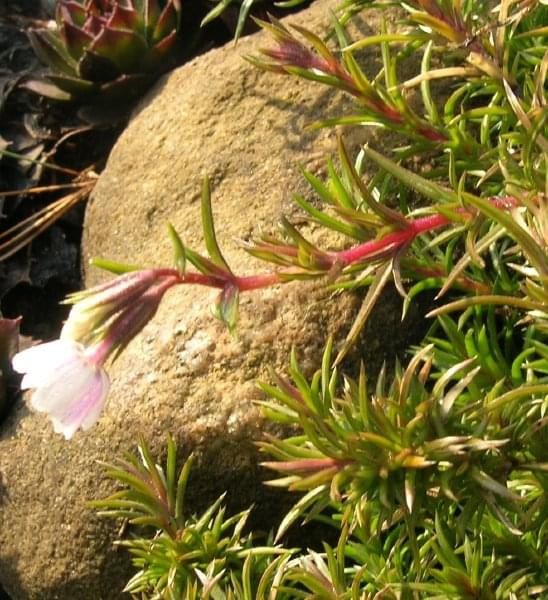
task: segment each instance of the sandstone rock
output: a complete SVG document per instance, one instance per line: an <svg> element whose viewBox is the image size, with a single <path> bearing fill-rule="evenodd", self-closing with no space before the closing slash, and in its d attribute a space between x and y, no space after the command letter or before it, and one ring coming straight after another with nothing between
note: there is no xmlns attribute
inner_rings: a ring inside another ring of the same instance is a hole
<svg viewBox="0 0 548 600"><path fill-rule="evenodd" d="M304 368L310 373L317 367L326 338L331 333L339 343L347 332L361 299L350 294L333 297L320 285L288 285L243 296L238 339L233 339L209 313L214 291L189 287L170 290L156 317L130 345L110 370L113 383L107 407L97 426L67 442L54 432L44 415L31 413L22 402L3 426L0 441L1 505L0 516L0 579L15 600L103 600L117 598L128 576L128 556L112 549L117 525L97 519L84 502L110 494L114 488L95 461L109 461L134 448L140 432L157 453L164 445L166 431L172 432L184 454L195 448L200 458L190 485L199 507L227 488L234 509L255 502L272 518L278 505L264 490L253 444L266 426L253 402L259 397L255 380L268 377L268 367L285 370L291 346L295 345ZM270 43L261 33L201 56L163 79L141 105L115 147L87 210L84 258L100 255L117 261L151 265L171 264L171 251L165 228L169 220L192 249L203 250L199 213L200 178L206 173L211 177L214 209L220 242L235 273L248 274L266 268L239 249L233 240L273 229L280 214L298 215L290 202L292 192L310 194L296 168L297 163L317 173L335 147L332 129L303 133L305 124L345 110L342 97L315 85L256 70L240 58ZM400 314L393 302L384 302L380 318L383 334L393 325L389 341L394 346L403 346L409 332L398 329ZM292 20L321 33L329 21L327 10L333 1L321 0ZM376 336L368 338L365 359L379 363L393 351ZM312 225L307 229L324 247L336 242ZM87 283L92 285L108 276L96 270L88 270ZM361 23L362 32L371 25Z"/></svg>

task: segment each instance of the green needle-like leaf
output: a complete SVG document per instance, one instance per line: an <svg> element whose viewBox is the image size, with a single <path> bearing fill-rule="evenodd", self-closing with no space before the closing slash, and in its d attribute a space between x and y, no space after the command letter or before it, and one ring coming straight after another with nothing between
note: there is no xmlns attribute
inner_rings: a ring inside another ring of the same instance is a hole
<svg viewBox="0 0 548 600"><path fill-rule="evenodd" d="M167 228L169 237L173 247L174 253L174 263L179 273L184 274L186 267L186 259L185 248L183 243L180 237L172 225L168 222Z"/></svg>
<svg viewBox="0 0 548 600"><path fill-rule="evenodd" d="M441 203L458 202L458 197L455 192L436 183L420 176L399 165L390 159L367 146L362 149L365 155L383 169L401 181L410 188L425 196L434 202Z"/></svg>
<svg viewBox="0 0 548 600"><path fill-rule="evenodd" d="M203 230L206 247L212 262L228 274L232 273L221 252L216 239L211 203L210 187L208 177L203 179L202 187L201 206Z"/></svg>

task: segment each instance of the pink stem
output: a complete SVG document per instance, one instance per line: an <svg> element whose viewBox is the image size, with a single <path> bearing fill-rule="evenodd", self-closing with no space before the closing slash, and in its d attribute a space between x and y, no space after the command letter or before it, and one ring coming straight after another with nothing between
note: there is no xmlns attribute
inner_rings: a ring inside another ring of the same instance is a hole
<svg viewBox="0 0 548 600"><path fill-rule="evenodd" d="M233 284L241 291L248 291L268 287L281 281L278 272L273 272L241 277L231 275L227 273L225 278L222 278L201 273L189 272L182 274L174 269L159 269L157 273L161 276L176 276L178 284L190 284L201 285L223 289L227 285Z"/></svg>
<svg viewBox="0 0 548 600"><path fill-rule="evenodd" d="M331 266L340 265L344 267L363 260L388 253L395 253L399 249L408 244L416 237L422 233L440 228L451 223L451 219L441 214L435 214L407 221L407 227L389 233L379 240L371 240L347 250L323 254L323 258L331 262ZM196 284L223 289L227 285L235 285L239 291L249 291L268 287L283 282L283 273L289 273L291 269L240 277L227 273L226 277L222 277L193 272L181 274L174 269L157 269L158 275L176 277L179 284ZM489 200L496 207L506 211L519 205L519 201L512 197L494 197ZM471 218L474 214L464 208L459 208L455 211L465 217Z"/></svg>
<svg viewBox="0 0 548 600"><path fill-rule="evenodd" d="M440 215L429 215L429 216L409 221L408 226L404 229L392 232L378 240L371 240L357 246L341 252L333 253L337 260L344 265L352 264L370 256L375 255L392 248L398 248L411 242L415 237L421 233L435 229L450 223L450 221L447 217Z"/></svg>
<svg viewBox="0 0 548 600"><path fill-rule="evenodd" d="M272 273L267 273L243 277L236 277L236 285L240 291L250 291L271 286L281 282L278 272L270 272Z"/></svg>
<svg viewBox="0 0 548 600"><path fill-rule="evenodd" d="M450 219L440 214L436 214L408 221L408 226L404 229L390 233L378 240L371 240L348 250L331 254L337 257L338 261L344 265L352 264L370 256L375 255L392 248L398 248L409 243L418 235L427 231L433 230L451 223ZM508 210L519 205L518 200L512 197L494 197L489 200L496 207L504 210ZM466 209L458 208L456 212L466 217L473 217L472 213Z"/></svg>
<svg viewBox="0 0 548 600"><path fill-rule="evenodd" d="M177 270L173 268L163 268L155 270L158 277L172 277L176 278L176 284L188 284L201 285L211 287L223 289L229 279L228 273L226 278L222 278L217 276L209 275L197 272L191 272L181 273Z"/></svg>

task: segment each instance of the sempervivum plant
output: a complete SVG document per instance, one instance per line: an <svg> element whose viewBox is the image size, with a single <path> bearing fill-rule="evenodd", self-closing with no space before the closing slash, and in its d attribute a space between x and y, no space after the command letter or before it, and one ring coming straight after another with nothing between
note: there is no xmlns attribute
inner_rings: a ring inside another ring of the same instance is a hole
<svg viewBox="0 0 548 600"><path fill-rule="evenodd" d="M28 34L36 54L50 69L45 81L31 81L27 86L44 95L58 99L98 99L104 102L116 99L134 98L140 94L158 74L166 69L176 49L181 9L180 0L58 0L56 12L56 26L51 29L31 29Z"/></svg>

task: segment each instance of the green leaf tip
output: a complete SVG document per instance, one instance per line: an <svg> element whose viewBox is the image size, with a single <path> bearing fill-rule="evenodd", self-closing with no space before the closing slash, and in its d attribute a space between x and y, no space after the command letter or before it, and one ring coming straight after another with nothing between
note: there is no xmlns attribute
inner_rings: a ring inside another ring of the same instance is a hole
<svg viewBox="0 0 548 600"><path fill-rule="evenodd" d="M174 228L171 223L168 223L167 226L168 235L172 244L174 252L174 264L180 274L184 274L186 269L186 257L185 248L183 243L179 235Z"/></svg>
<svg viewBox="0 0 548 600"><path fill-rule="evenodd" d="M205 244L211 260L217 267L229 274L232 273L220 250L216 237L211 202L210 183L207 175L202 182L201 207L203 232Z"/></svg>

